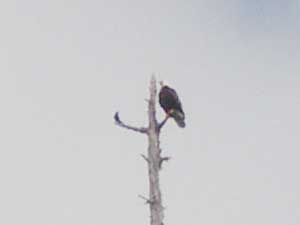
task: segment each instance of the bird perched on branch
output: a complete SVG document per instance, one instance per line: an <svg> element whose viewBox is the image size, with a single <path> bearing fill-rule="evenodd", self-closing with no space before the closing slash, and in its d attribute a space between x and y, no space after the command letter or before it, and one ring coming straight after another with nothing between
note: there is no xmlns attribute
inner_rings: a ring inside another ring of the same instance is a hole
<svg viewBox="0 0 300 225"><path fill-rule="evenodd" d="M178 96L175 90L166 85L165 86L161 80L160 82L161 88L159 94L159 102L166 114L166 120L170 117L172 117L175 121L179 127L184 128L185 126L185 115L182 109L182 106Z"/></svg>

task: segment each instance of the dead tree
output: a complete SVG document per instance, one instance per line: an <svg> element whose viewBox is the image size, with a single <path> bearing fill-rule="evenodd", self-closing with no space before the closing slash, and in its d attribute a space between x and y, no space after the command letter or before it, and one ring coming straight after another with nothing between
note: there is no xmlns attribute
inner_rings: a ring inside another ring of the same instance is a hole
<svg viewBox="0 0 300 225"><path fill-rule="evenodd" d="M161 152L159 138L160 133L161 129L166 122L167 118L160 123L159 124L156 118L156 95L157 97L156 81L153 75L150 84L150 98L148 101L148 115L149 123L147 127L136 127L126 124L120 120L118 112L115 114L114 118L117 125L124 128L147 135L148 137L148 155L146 156L142 154L142 157L146 160L148 166L149 184L149 197L147 198L142 196L138 196L145 200L149 204L150 210L150 219L151 217L150 225L163 225L164 213L164 208L162 204L162 200L160 188L159 175L160 170L164 161L168 161L170 157L162 157Z"/></svg>

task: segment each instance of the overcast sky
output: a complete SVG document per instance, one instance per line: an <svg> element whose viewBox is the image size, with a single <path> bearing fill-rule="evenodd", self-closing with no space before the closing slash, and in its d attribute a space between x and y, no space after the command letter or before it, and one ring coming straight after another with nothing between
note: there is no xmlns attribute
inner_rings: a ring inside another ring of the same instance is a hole
<svg viewBox="0 0 300 225"><path fill-rule="evenodd" d="M166 225L300 225L300 183L299 179L300 163L300 0L255 0L140 1L27 0L1 0L0 5L0 106L0 225L149 225L149 209L137 195L148 195L148 182L146 165L140 154L146 153L147 139L141 135L116 127L112 119L114 112L119 109L121 118L130 124L140 126L147 124L146 101L151 74L155 72L157 80L163 80L178 91L186 114L186 129L179 129L171 119L162 130L161 141L162 153L173 158L164 168L161 177ZM165 116L159 107L157 116L160 120Z"/></svg>

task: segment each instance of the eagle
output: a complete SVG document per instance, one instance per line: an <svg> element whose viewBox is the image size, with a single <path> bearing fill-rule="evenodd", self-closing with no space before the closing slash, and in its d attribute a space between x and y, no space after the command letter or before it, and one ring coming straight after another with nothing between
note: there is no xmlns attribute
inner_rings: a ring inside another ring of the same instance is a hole
<svg viewBox="0 0 300 225"><path fill-rule="evenodd" d="M175 90L166 85L164 85L162 81L160 82L161 88L159 94L159 103L161 107L162 107L166 114L166 120L170 117L172 117L175 121L179 127L184 128L185 126L185 115L183 109L182 111L182 106L178 96Z"/></svg>

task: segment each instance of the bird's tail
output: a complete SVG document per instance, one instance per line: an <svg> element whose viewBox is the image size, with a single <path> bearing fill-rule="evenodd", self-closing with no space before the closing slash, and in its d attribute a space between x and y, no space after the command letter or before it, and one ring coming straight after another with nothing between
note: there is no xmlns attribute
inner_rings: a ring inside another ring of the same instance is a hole
<svg viewBox="0 0 300 225"><path fill-rule="evenodd" d="M179 127L184 128L185 126L185 118L184 113L180 112L176 110L174 110L171 115L172 116Z"/></svg>
<svg viewBox="0 0 300 225"><path fill-rule="evenodd" d="M185 121L181 119L176 119L174 118L175 121L179 127L183 128L187 125L185 125Z"/></svg>

